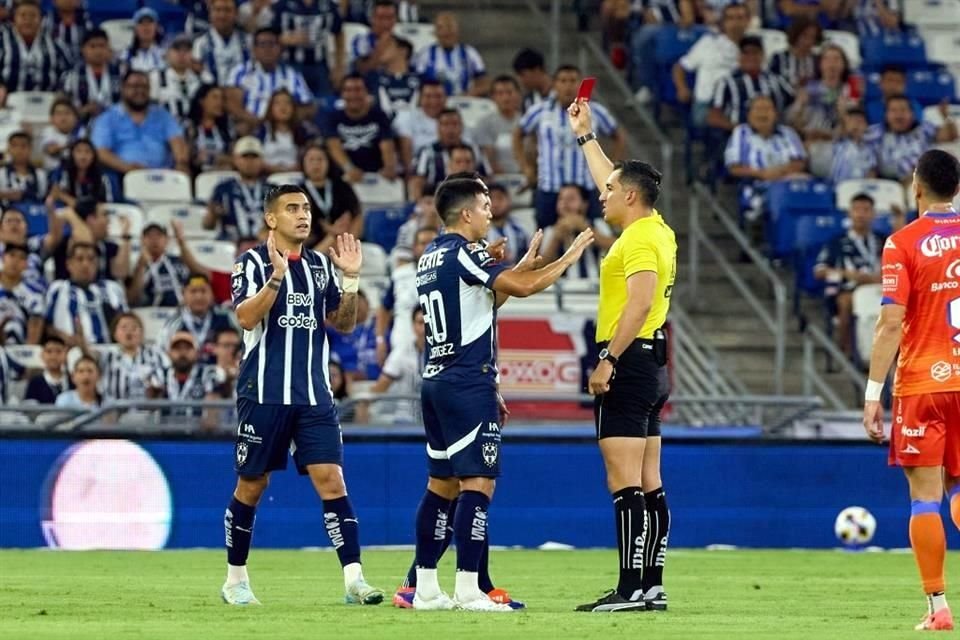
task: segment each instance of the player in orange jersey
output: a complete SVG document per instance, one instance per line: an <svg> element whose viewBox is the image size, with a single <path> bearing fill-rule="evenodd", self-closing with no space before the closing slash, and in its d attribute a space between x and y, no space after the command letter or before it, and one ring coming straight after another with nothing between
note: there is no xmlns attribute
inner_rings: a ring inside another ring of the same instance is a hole
<svg viewBox="0 0 960 640"><path fill-rule="evenodd" d="M911 501L910 540L928 602L928 612L916 630L953 630L953 619L945 597L944 562L946 543L940 512L944 491L948 492L952 521L960 528L960 215L951 203L960 189L960 160L945 151L931 150L922 155L915 170L912 189L922 217L892 235L885 244L882 260L883 301L875 335L865 399L863 422L869 438L879 443L885 439L880 397L885 379L899 348L893 396L893 423L890 440L889 464L903 467L908 481Z"/></svg>

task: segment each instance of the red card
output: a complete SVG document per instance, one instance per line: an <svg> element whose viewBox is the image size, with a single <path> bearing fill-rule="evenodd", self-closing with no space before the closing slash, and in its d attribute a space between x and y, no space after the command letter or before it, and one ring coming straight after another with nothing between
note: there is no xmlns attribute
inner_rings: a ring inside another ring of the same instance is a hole
<svg viewBox="0 0 960 640"><path fill-rule="evenodd" d="M596 82L596 77L585 77L581 82L577 93L576 100L589 101Z"/></svg>

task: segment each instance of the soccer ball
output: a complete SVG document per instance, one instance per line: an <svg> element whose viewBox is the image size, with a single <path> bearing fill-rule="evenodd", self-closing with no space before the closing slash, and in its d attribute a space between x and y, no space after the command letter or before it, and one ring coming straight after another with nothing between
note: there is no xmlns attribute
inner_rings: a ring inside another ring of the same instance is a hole
<svg viewBox="0 0 960 640"><path fill-rule="evenodd" d="M838 539L846 546L858 546L867 544L872 540L876 529L876 521L874 517L867 509L857 506L844 508L838 515L835 522L835 533Z"/></svg>

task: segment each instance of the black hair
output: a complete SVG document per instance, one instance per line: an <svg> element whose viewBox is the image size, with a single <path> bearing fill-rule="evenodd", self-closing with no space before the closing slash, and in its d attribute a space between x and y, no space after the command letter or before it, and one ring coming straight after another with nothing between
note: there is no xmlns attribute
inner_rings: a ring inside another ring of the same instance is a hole
<svg viewBox="0 0 960 640"><path fill-rule="evenodd" d="M747 47L754 47L764 51L763 41L759 36L747 35L740 40L739 49L742 53Z"/></svg>
<svg viewBox="0 0 960 640"><path fill-rule="evenodd" d="M135 30L132 32L131 43L128 49L129 58L131 59L136 55L140 48L137 34ZM159 46L164 42L165 34L162 24L158 21L156 23L156 31L153 43L149 44ZM126 78L137 70L131 69L125 74L123 81L126 82ZM145 76L149 77L148 74L144 73Z"/></svg>
<svg viewBox="0 0 960 640"><path fill-rule="evenodd" d="M100 39L109 41L109 37L106 31L101 28L97 27L86 32L83 37L81 43L81 48L93 40Z"/></svg>
<svg viewBox="0 0 960 640"><path fill-rule="evenodd" d="M572 188L576 189L578 193L581 198L585 203L589 202L589 197L588 193L586 189L580 185L571 182L567 182L560 185L558 192L563 189L568 188Z"/></svg>
<svg viewBox="0 0 960 640"><path fill-rule="evenodd" d="M509 196L510 194L509 190L504 184L497 182L488 185L488 191L492 193L495 191L503 193Z"/></svg>
<svg viewBox="0 0 960 640"><path fill-rule="evenodd" d="M264 210L268 212L272 210L279 198L284 195L298 193L307 196L302 187L292 184L283 184L267 190L264 199Z"/></svg>
<svg viewBox="0 0 960 640"><path fill-rule="evenodd" d="M521 91L520 85L516 78L510 75L505 74L501 74L494 78L491 85L504 84L511 84L518 92Z"/></svg>
<svg viewBox="0 0 960 640"><path fill-rule="evenodd" d="M93 364L98 373L103 373L99 362L96 358L89 354L83 353L74 363L71 373L75 372L80 364L84 362L88 362Z"/></svg>
<svg viewBox="0 0 960 640"><path fill-rule="evenodd" d="M536 50L528 48L523 48L514 57L512 65L515 72L519 74L524 71L538 69L545 70L545 60L543 54Z"/></svg>
<svg viewBox="0 0 960 640"><path fill-rule="evenodd" d="M476 198L487 193L487 189L478 179L471 177L464 177L471 174L458 173L446 179L438 185L436 195L436 208L446 226L455 225L458 221L462 210L468 206L473 204Z"/></svg>
<svg viewBox="0 0 960 640"><path fill-rule="evenodd" d="M916 169L916 178L930 193L929 195L939 200L948 201L954 198L960 185L960 160L948 152L938 149L932 149L925 152L918 161Z"/></svg>
<svg viewBox="0 0 960 640"><path fill-rule="evenodd" d="M127 318L134 320L141 330L144 331L144 325L142 319L135 313L131 311L124 311L117 314L111 319L109 327L110 335L116 342L116 331L120 321Z"/></svg>
<svg viewBox="0 0 960 640"><path fill-rule="evenodd" d="M394 41L397 46L405 50L408 59L412 57L414 50L413 44L408 40L404 38L398 37L394 37Z"/></svg>
<svg viewBox="0 0 960 640"><path fill-rule="evenodd" d="M553 74L553 79L556 79L560 73L567 72L573 72L580 76L581 72L577 66L571 64L560 64L556 69Z"/></svg>
<svg viewBox="0 0 960 640"><path fill-rule="evenodd" d="M451 115L451 114L455 115L462 120L462 116L458 110L454 108L446 107L437 114L437 120L446 115Z"/></svg>
<svg viewBox="0 0 960 640"><path fill-rule="evenodd" d="M65 190L76 198L86 193L97 201L108 201L107 187L104 179L105 173L97 155L96 148L89 138L79 138L70 145L68 153L62 161L63 174L66 178ZM92 162L86 171L85 180L81 183L79 179L79 171L74 158L74 150L79 146L88 146L92 152Z"/></svg>
<svg viewBox="0 0 960 640"><path fill-rule="evenodd" d="M887 97L884 102L885 107L889 105L893 101L898 101L898 100L906 102L909 105L911 105L911 99L905 94L894 94Z"/></svg>
<svg viewBox="0 0 960 640"><path fill-rule="evenodd" d="M30 6L34 7L42 12L41 4L39 0L16 0L13 4L12 11L11 13L15 13L17 9L26 6Z"/></svg>
<svg viewBox="0 0 960 640"><path fill-rule="evenodd" d="M461 143L457 143L447 148L447 152L449 156L452 156L453 152L457 150L465 150L469 152L472 157L476 160L476 155L473 148L471 146Z"/></svg>
<svg viewBox="0 0 960 640"><path fill-rule="evenodd" d="M58 344L63 347L66 347L66 343L60 336L48 333L41 342L42 347L46 347L48 344L53 343Z"/></svg>
<svg viewBox="0 0 960 640"><path fill-rule="evenodd" d="M19 130L10 134L7 139L8 144L14 140L19 139L25 140L28 144L32 144L33 137L28 131L24 130Z"/></svg>
<svg viewBox="0 0 960 640"><path fill-rule="evenodd" d="M415 305L411 310L411 314L410 316L411 322L414 322L418 313L423 315L423 308L419 305Z"/></svg>
<svg viewBox="0 0 960 640"><path fill-rule="evenodd" d="M866 112L863 108L859 106L855 106L846 110L845 115L855 115L860 116L866 118L867 116Z"/></svg>
<svg viewBox="0 0 960 640"><path fill-rule="evenodd" d="M130 68L123 74L121 84L125 85L129 78L135 75L141 76L149 80L149 74L141 70Z"/></svg>
<svg viewBox="0 0 960 640"><path fill-rule="evenodd" d="M4 248L4 255L13 251L17 251L22 252L25 256L29 256L30 251L26 244L14 243L5 243Z"/></svg>
<svg viewBox="0 0 960 640"><path fill-rule="evenodd" d="M649 207L654 206L660 194L662 174L648 163L636 160L617 161L613 169L621 171L619 178L621 183L637 189L640 193L643 204Z"/></svg>
<svg viewBox="0 0 960 640"><path fill-rule="evenodd" d="M425 184L421 192L421 197L428 196L435 196L436 192L437 185L431 184Z"/></svg>
<svg viewBox="0 0 960 640"><path fill-rule="evenodd" d="M77 214L80 218L85 220L97 213L97 208L98 202L96 198L92 196L82 196L77 198L74 208Z"/></svg>
<svg viewBox="0 0 960 640"><path fill-rule="evenodd" d="M203 113L203 102L206 98L213 90L223 88L217 85L208 83L200 86L196 91L190 102L190 105L188 117L191 124L196 127L199 127ZM226 113L215 121L215 126L223 139L230 140L232 137L229 124L229 117Z"/></svg>
<svg viewBox="0 0 960 640"><path fill-rule="evenodd" d="M397 9L397 5L396 0L376 0L373 4L372 10L380 7L391 7Z"/></svg>
<svg viewBox="0 0 960 640"><path fill-rule="evenodd" d="M790 45L795 45L803 33L810 28L815 28L817 32L816 44L820 42L822 38L822 29L817 21L804 16L797 16L786 29L787 40Z"/></svg>
<svg viewBox="0 0 960 640"><path fill-rule="evenodd" d="M366 88L366 84L364 76L358 72L354 71L344 75L341 85L348 80L355 80L360 81L362 85Z"/></svg>
<svg viewBox="0 0 960 640"><path fill-rule="evenodd" d="M95 244L83 242L70 242L67 251L67 258L72 259L80 249L88 249L93 252L97 256L99 256L99 249Z"/></svg>
<svg viewBox="0 0 960 640"><path fill-rule="evenodd" d="M859 192L851 198L851 203L861 201L869 202L872 208L875 204L875 199L866 192Z"/></svg>
<svg viewBox="0 0 960 640"><path fill-rule="evenodd" d="M420 83L420 92L422 96L423 90L428 87L437 87L444 91L446 95L446 89L444 85L440 82L434 79L423 79Z"/></svg>
<svg viewBox="0 0 960 640"><path fill-rule="evenodd" d="M280 35L281 35L279 30L271 26L258 28L254 33L253 42L255 46L256 40L260 35L267 34L274 36L279 39Z"/></svg>
<svg viewBox="0 0 960 640"><path fill-rule="evenodd" d="M79 113L77 108L70 99L62 97L55 99L51 104L50 111L50 115L52 116L57 107L65 106L71 109L75 116L79 117Z"/></svg>
<svg viewBox="0 0 960 640"><path fill-rule="evenodd" d="M896 64L886 64L882 66L880 73L881 75L892 72L893 73L897 73L906 76L906 71L904 67L900 65Z"/></svg>

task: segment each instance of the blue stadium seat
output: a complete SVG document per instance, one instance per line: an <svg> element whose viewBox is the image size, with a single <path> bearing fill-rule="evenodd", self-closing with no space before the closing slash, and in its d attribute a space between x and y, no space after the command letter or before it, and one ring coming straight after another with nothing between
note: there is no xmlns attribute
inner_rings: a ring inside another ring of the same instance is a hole
<svg viewBox="0 0 960 640"><path fill-rule="evenodd" d="M140 7L141 3L137 0L112 0L109 2L95 2L87 3L88 12L92 21L98 24L104 20L115 19L130 19L135 11Z"/></svg>
<svg viewBox="0 0 960 640"><path fill-rule="evenodd" d="M924 106L938 104L944 100L951 101L955 99L956 93L955 79L949 71L941 69L913 70L908 74L906 94Z"/></svg>
<svg viewBox="0 0 960 640"><path fill-rule="evenodd" d="M797 219L803 217L833 215L835 211L835 195L831 187L824 182L813 180L784 180L774 182L769 185L766 196L769 213L769 223L767 227L767 238L773 258L788 256L796 249L796 233Z"/></svg>
<svg viewBox="0 0 960 640"><path fill-rule="evenodd" d="M925 67L927 63L925 47L922 39L917 33L909 31L902 32L886 32L882 35L862 38L861 43L863 55L863 65L865 69L878 70L885 65L890 64L902 65L907 68Z"/></svg>
<svg viewBox="0 0 960 640"><path fill-rule="evenodd" d="M669 104L676 105L676 93L672 78L672 67L682 56L686 54L697 40L707 32L706 28L699 25L683 30L679 29L674 25L665 25L660 28L656 36L655 60L657 68L657 78L656 87L659 99ZM692 82L691 78L692 74L688 74L688 80Z"/></svg>
<svg viewBox="0 0 960 640"><path fill-rule="evenodd" d="M11 208L21 211L26 219L28 229L27 232L29 237L46 234L48 231L48 214L46 206L43 202L19 202L11 204Z"/></svg>
<svg viewBox="0 0 960 640"><path fill-rule="evenodd" d="M885 118L885 104L881 99L866 102L866 109L867 119L869 124L875 124L882 123ZM923 120L923 106L916 100L911 98L911 102L916 120L919 122Z"/></svg>
<svg viewBox="0 0 960 640"><path fill-rule="evenodd" d="M398 230L408 218L411 212L411 206L406 205L401 206L367 209L364 214L364 229L363 240L379 244L388 254L396 244Z"/></svg>
<svg viewBox="0 0 960 640"><path fill-rule="evenodd" d="M794 257L796 292L814 296L822 294L824 283L813 276L813 268L816 263L817 256L822 247L838 236L845 232L845 222L848 216L840 211L820 215L800 216L795 218L795 250Z"/></svg>

